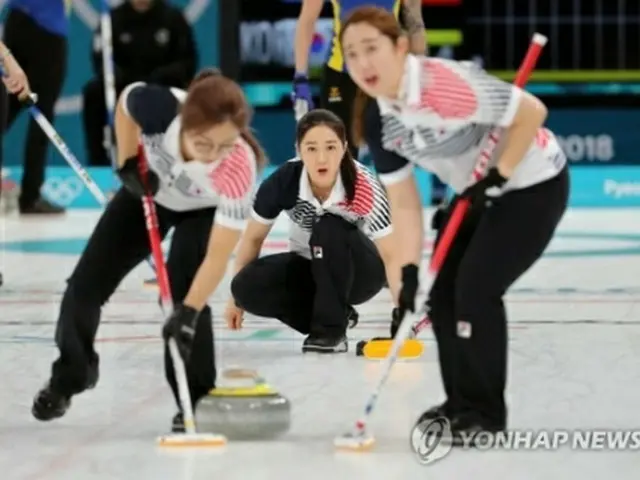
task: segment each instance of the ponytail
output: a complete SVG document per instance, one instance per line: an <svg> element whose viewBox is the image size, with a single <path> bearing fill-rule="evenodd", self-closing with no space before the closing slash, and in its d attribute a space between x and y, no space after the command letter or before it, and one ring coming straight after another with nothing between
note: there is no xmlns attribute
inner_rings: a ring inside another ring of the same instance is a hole
<svg viewBox="0 0 640 480"><path fill-rule="evenodd" d="M253 151L256 157L256 161L258 169L258 172L261 172L268 162L265 152L256 138L249 129L246 129L241 132L241 136L247 143Z"/></svg>
<svg viewBox="0 0 640 480"><path fill-rule="evenodd" d="M357 173L357 169L354 158L347 148L341 161L340 168L340 172L347 199L349 203L353 202L356 191Z"/></svg>
<svg viewBox="0 0 640 480"><path fill-rule="evenodd" d="M352 130L351 134L355 146L359 147L363 147L365 143L364 121L365 111L369 101L373 99L367 95L358 87L353 105Z"/></svg>

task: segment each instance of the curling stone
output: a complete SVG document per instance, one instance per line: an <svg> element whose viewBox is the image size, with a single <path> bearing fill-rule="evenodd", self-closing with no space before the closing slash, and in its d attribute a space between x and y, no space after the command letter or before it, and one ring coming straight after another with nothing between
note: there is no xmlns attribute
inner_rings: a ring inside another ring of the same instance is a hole
<svg viewBox="0 0 640 480"><path fill-rule="evenodd" d="M238 369L230 369L223 372L223 379L244 381L245 386L221 386L210 391L208 395L200 400L196 409L195 418L199 431L208 432L224 435L230 440L263 440L277 437L289 431L291 420L291 413L290 402L269 385L254 370Z"/></svg>

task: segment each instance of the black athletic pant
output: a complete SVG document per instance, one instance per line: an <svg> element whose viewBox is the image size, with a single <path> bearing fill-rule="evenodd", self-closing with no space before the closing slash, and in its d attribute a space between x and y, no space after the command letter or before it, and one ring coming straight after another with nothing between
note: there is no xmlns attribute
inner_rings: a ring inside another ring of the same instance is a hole
<svg viewBox="0 0 640 480"><path fill-rule="evenodd" d="M548 245L566 209L569 190L569 176L566 168L559 175L545 182L520 190L508 192L487 208L469 212L453 244L431 291L429 300L430 316L438 346L439 360L449 414L464 413L476 414L496 424L506 424L507 411L504 397L507 373L507 321L503 297L508 288L540 258Z"/></svg>
<svg viewBox="0 0 640 480"><path fill-rule="evenodd" d="M61 92L66 72L67 50L67 38L49 32L41 27L27 15L18 10L10 9L6 20L3 40L27 75L32 91L38 94L38 107L46 118L53 122L55 104ZM26 142L20 201L20 207L30 207L40 196L40 190L45 180L46 157L49 140L35 121L32 118L29 124ZM16 95L10 96L7 126L9 128L23 107Z"/></svg>
<svg viewBox="0 0 640 480"><path fill-rule="evenodd" d="M124 189L120 189L110 202L95 228L83 253L70 278L62 301L56 332L56 343L60 351L60 357L54 362L52 370L52 385L59 391L70 394L79 393L85 389L91 370L97 368L98 358L94 350L94 341L100 320L101 308L109 299L126 275L150 254L150 248L141 201ZM175 227L167 263L173 300L176 304L182 302L205 255L215 210L211 208L186 212L176 212L156 205L160 231L163 238L171 227ZM192 397L194 403L214 387L216 374L214 363L214 354L211 310L206 306L199 318L191 357L186 366L188 380ZM167 379L178 402L178 396L172 362L165 346L165 367Z"/></svg>
<svg viewBox="0 0 640 480"><path fill-rule="evenodd" d="M321 108L329 110L338 116L344 123L347 129L347 135L349 147L354 159L358 160L358 153L359 149L355 144L352 137L352 123L354 104L355 99L358 88L351 78L348 73L336 71L328 66L325 66L321 84L320 99L320 104Z"/></svg>
<svg viewBox="0 0 640 480"><path fill-rule="evenodd" d="M94 166L110 166L111 162L104 147L104 139L105 127L107 124L107 113L105 99L104 84L102 78L94 78L87 83L83 90L83 104L82 117L85 136L86 151L88 163ZM126 86L126 84L115 84L117 97Z"/></svg>
<svg viewBox="0 0 640 480"><path fill-rule="evenodd" d="M309 260L291 252L262 257L245 266L233 279L231 288L236 304L244 310L258 316L276 318L303 334L311 334L322 337L342 336L347 328L348 307L366 302L378 293L385 285L385 272L384 265L373 242L353 225L338 217L324 214L314 225L309 245L313 259Z"/></svg>

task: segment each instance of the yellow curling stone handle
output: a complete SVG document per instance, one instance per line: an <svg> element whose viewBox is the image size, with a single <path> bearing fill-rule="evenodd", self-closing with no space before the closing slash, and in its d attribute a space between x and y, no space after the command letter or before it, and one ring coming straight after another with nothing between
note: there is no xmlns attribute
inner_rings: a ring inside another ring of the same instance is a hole
<svg viewBox="0 0 640 480"><path fill-rule="evenodd" d="M240 368L228 368L223 373L223 377L230 379L250 379L256 381L260 380L260 377L256 370Z"/></svg>
<svg viewBox="0 0 640 480"><path fill-rule="evenodd" d="M209 396L226 397L249 397L270 396L277 395L277 391L268 385L263 384L250 387L221 387L213 389L209 392Z"/></svg>
<svg viewBox="0 0 640 480"><path fill-rule="evenodd" d="M223 375L224 378L237 380L240 379L248 379L253 380L254 385L250 386L226 387L220 387L213 389L209 392L209 396L227 397L250 397L269 396L278 395L277 391L267 384L265 380L259 376L255 370L236 368L224 370Z"/></svg>

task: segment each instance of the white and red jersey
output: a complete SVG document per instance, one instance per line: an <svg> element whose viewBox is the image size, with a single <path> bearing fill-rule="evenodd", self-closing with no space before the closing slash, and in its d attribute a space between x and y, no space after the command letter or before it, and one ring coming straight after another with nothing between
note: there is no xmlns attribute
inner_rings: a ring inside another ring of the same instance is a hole
<svg viewBox="0 0 640 480"><path fill-rule="evenodd" d="M490 75L471 62L459 62L443 59L408 55L399 100L380 98L368 105L365 116L365 137L382 182L388 184L407 178L415 165L433 173L459 193L470 184L472 172L488 142L489 135L496 128L499 135L512 124L523 93L521 89ZM552 132L542 127L526 154L505 186L505 191L524 188L547 180L557 175L565 166L566 158ZM505 139L503 135L488 163L488 168L495 166L500 156Z"/></svg>
<svg viewBox="0 0 640 480"><path fill-rule="evenodd" d="M185 162L180 151L180 140L181 120L179 109L187 94L182 90L141 83L133 83L122 92L124 109L142 129L142 141L149 167L159 177L160 187L154 199L159 205L175 211L185 211L216 207L215 222L234 229L242 229L250 215L251 207L257 184L257 156L247 142L239 138L231 151L221 159L211 164L194 161Z"/></svg>
<svg viewBox="0 0 640 480"><path fill-rule="evenodd" d="M290 250L306 258L311 258L309 242L315 218L327 213L336 215L357 226L370 238L374 240L385 236L391 233L391 222L389 206L385 191L372 172L360 164L356 163L357 174L354 197L349 200L340 174L326 202L321 203L313 195L307 172L302 162L296 157L280 166L260 185L255 198L252 215L255 220L265 224L272 224L282 211L290 218L290 230L289 234Z"/></svg>

